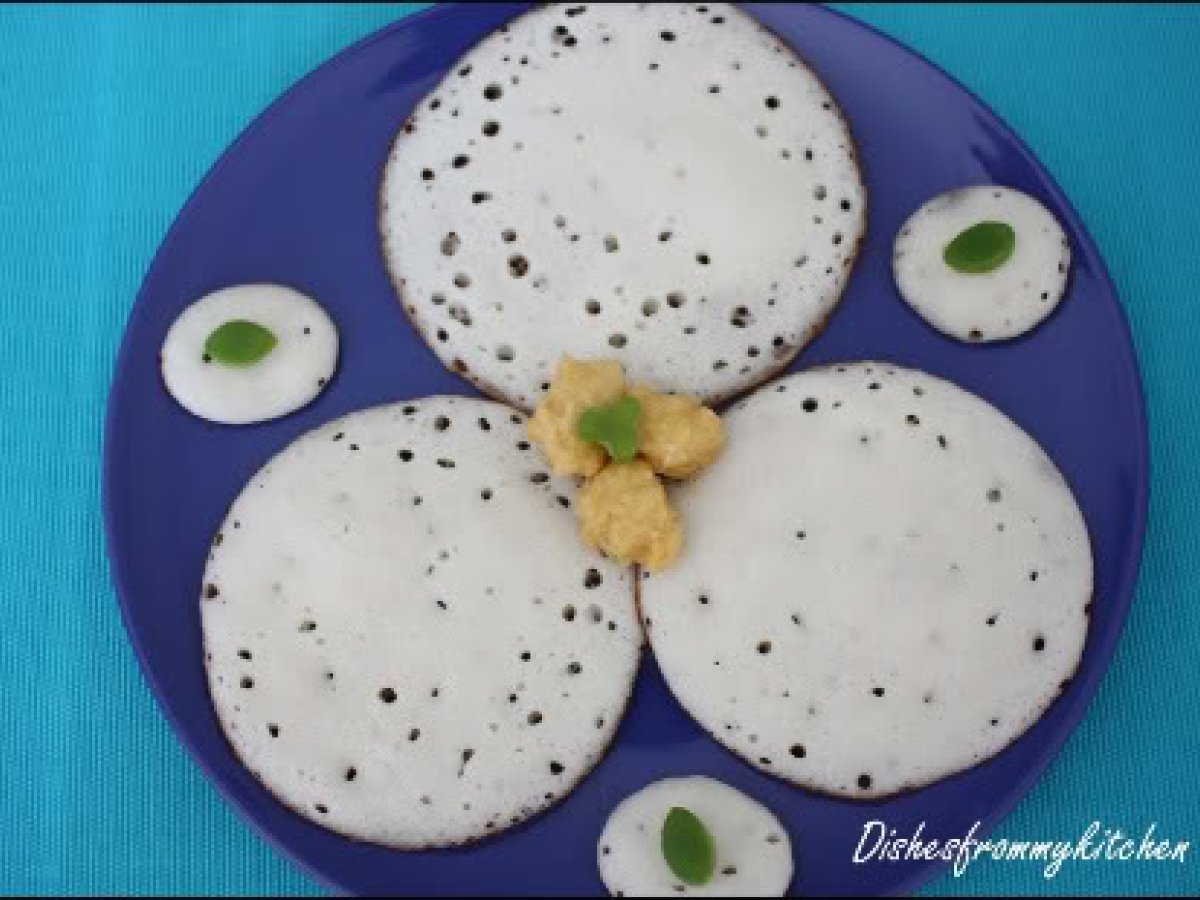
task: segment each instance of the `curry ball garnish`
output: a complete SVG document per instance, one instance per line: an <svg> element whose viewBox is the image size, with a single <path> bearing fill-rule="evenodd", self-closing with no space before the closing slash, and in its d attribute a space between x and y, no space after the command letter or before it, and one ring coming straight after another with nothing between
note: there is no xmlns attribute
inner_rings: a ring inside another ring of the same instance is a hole
<svg viewBox="0 0 1200 900"><path fill-rule="evenodd" d="M716 459L724 447L724 429L719 416L690 395L658 393L646 384L626 385L621 364L614 360L577 360L568 356L561 359L547 393L529 423L529 436L538 444L556 474L586 476L577 507L584 541L623 563L636 562L650 569L664 569L678 557L683 545L683 527L660 478L691 479Z"/></svg>

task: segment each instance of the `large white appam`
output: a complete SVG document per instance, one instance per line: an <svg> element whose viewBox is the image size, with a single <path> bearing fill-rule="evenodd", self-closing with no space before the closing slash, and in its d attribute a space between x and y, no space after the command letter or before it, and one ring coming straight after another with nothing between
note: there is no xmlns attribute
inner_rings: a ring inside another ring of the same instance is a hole
<svg viewBox="0 0 1200 900"><path fill-rule="evenodd" d="M612 896L640 897L701 896L732 897L783 896L794 874L791 846L787 831L770 810L733 787L704 776L660 779L623 800L612 812L598 841L597 860L601 877ZM684 807L700 818L714 839L715 865L712 879L705 885L689 885L680 881L667 865L662 850L661 837L664 820L673 807Z"/></svg>
<svg viewBox="0 0 1200 900"><path fill-rule="evenodd" d="M1027 730L1057 696L1080 664L1094 582L1090 545L1083 517L1062 474L1034 440L990 404L937 377L882 362L839 365L790 376L740 402L726 416L728 450L701 479L678 487L674 495L689 529L689 548L676 567L641 581L641 607L650 641L669 686L687 710L718 740L763 770L819 792L872 799L927 784L992 757Z"/></svg>
<svg viewBox="0 0 1200 900"><path fill-rule="evenodd" d="M352 837L407 849L454 845L496 833L559 800L594 766L614 735L632 687L641 644L628 573L586 549L575 534L570 491L549 480L535 451L524 441L525 419L490 401L439 397L358 412L314 430L290 445L252 478L232 507L214 542L200 599L209 689L225 734L243 763L288 807L323 826Z"/></svg>
<svg viewBox="0 0 1200 900"><path fill-rule="evenodd" d="M865 196L851 135L831 95L792 50L736 6L671 4L553 5L528 13L486 38L460 60L400 129L384 172L380 217L384 258L405 309L442 361L493 395L530 410L561 355L619 358L630 377L716 401L750 387L782 369L829 317L845 285L865 225Z"/></svg>

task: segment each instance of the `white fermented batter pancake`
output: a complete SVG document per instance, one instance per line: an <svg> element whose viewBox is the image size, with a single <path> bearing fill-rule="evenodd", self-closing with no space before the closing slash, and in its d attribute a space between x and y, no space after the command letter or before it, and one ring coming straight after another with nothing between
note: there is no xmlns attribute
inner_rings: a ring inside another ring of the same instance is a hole
<svg viewBox="0 0 1200 900"><path fill-rule="evenodd" d="M636 897L709 896L726 897L754 897L783 896L793 876L793 862L789 835L775 816L761 804L732 787L709 777L668 778L651 784L622 801L612 812L598 841L598 864L602 880L613 896ZM698 886L685 884L677 878L666 863L660 843L663 823L673 807L683 807L699 817L712 836L715 850L715 866L712 881Z"/></svg>
<svg viewBox="0 0 1200 900"><path fill-rule="evenodd" d="M726 414L727 451L702 477L673 493L689 531L689 548L677 566L641 582L641 606L650 641L668 683L683 705L717 739L766 772L819 791L855 797L880 797L937 780L995 755L1034 724L1076 671L1084 645L1093 585L1092 556L1084 519L1060 471L1032 438L990 404L937 377L885 363L868 361L795 374L755 393Z"/></svg>
<svg viewBox="0 0 1200 900"><path fill-rule="evenodd" d="M248 424L280 417L307 405L325 388L337 365L339 342L337 329L325 310L314 300L291 288L267 282L224 288L203 297L187 307L169 329L160 354L161 371L168 391L185 409L199 417L226 424ZM205 344L211 334L228 321L247 320L269 329L278 343L262 360L250 366L227 366L205 356Z"/></svg>
<svg viewBox="0 0 1200 900"><path fill-rule="evenodd" d="M824 323L841 295L865 226L865 195L849 131L833 98L795 53L743 11L724 4L565 4L534 10L484 40L461 59L416 110L397 137L383 179L380 222L385 260L407 313L443 362L494 395L530 410L561 356L618 358L631 377L716 400L750 387L780 370Z"/></svg>
<svg viewBox="0 0 1200 900"><path fill-rule="evenodd" d="M1059 222L1038 200L1011 188L986 185L953 190L931 199L908 219L896 239L893 260L894 279L904 300L934 328L956 339L969 342L988 342L1013 338L1032 330L1056 308L1064 295L1071 258L1070 244ZM1010 259L988 273L962 273L951 268L944 260L945 249L961 232L981 222L1007 223L1015 231L1015 246Z"/></svg>
<svg viewBox="0 0 1200 900"><path fill-rule="evenodd" d="M218 717L238 757L284 804L317 823L355 838L406 848L455 845L496 833L561 799L597 763L613 736L632 688L641 643L627 571L589 552L575 536L570 490L550 481L536 452L525 441L525 419L496 403L462 398L437 397L355 413L310 432L285 449L250 480L215 538L200 598L209 684Z"/></svg>

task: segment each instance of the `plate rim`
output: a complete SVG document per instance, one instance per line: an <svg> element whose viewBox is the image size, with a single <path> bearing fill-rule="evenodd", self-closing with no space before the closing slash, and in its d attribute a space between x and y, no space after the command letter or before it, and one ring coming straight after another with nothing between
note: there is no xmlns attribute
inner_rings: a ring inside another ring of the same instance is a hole
<svg viewBox="0 0 1200 900"><path fill-rule="evenodd" d="M1080 236L1080 249L1096 263L1096 279L1112 298L1116 323L1124 339L1120 348L1134 378L1133 411L1137 424L1134 503L1129 513L1132 528L1120 571L1124 576L1110 598L1112 626L1097 637L1089 653L1099 662L1080 683L1085 696L1068 710L1061 726L1050 736L1025 772L1008 786L1001 799L981 822L980 834L990 834L1036 786L1085 718L1111 665L1115 650L1126 630L1139 579L1147 529L1151 489L1151 461L1145 385L1128 314L1092 234L1051 171L991 106L935 61L869 23L822 3L810 6L812 13L837 18L845 27L862 29L933 71L972 101L988 125L1003 135L1022 158L1043 177L1054 203L1066 212L1066 220ZM125 569L116 548L118 527L114 510L116 407L115 399L133 366L131 332L149 305L147 290L160 265L162 248L170 243L208 183L218 178L238 150L278 114L287 101L333 66L416 22L456 15L472 3L436 3L404 15L339 49L285 88L246 123L195 184L157 244L127 316L109 382L103 426L101 470L101 499L105 555L124 630L159 713L166 719L174 736L222 799L254 833L320 885L338 895L349 895L347 887L327 876L258 822L244 803L229 790L190 738L165 698L165 690L148 663L143 644L132 624ZM909 894L949 870L941 861L931 861L897 882L888 895ZM756 8L771 4L749 3L743 6L758 19Z"/></svg>

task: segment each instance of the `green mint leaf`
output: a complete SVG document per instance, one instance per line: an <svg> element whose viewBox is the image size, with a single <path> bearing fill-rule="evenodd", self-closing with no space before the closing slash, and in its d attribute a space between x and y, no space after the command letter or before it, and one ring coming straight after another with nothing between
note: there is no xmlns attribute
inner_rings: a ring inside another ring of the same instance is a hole
<svg viewBox="0 0 1200 900"><path fill-rule="evenodd" d="M965 274L983 274L993 271L1002 265L1011 257L1015 247L1015 232L1009 224L991 221L984 221L971 226L956 236L944 249L944 259L946 264L956 271Z"/></svg>
<svg viewBox="0 0 1200 900"><path fill-rule="evenodd" d="M204 350L206 361L210 360L229 366L244 367L256 364L272 351L277 344L277 339L273 333L259 324L245 320L229 320L213 331L205 341Z"/></svg>
<svg viewBox="0 0 1200 900"><path fill-rule="evenodd" d="M683 807L672 807L663 823L661 839L662 853L671 871L684 883L695 886L706 884L712 877L715 866L715 850L713 838L704 824L695 814Z"/></svg>
<svg viewBox="0 0 1200 900"><path fill-rule="evenodd" d="M641 410L641 403L633 397L625 396L611 404L589 408L580 417L577 426L577 434L584 440L602 445L615 462L630 462L636 457L639 445L637 425Z"/></svg>

